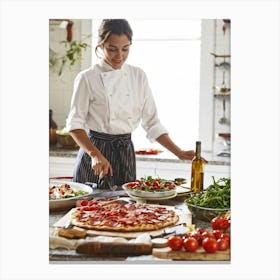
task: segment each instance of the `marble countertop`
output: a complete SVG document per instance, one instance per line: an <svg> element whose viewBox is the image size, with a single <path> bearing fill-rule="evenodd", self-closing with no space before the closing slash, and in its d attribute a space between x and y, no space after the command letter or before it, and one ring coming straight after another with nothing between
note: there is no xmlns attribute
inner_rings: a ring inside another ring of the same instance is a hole
<svg viewBox="0 0 280 280"><path fill-rule="evenodd" d="M182 160L178 159L175 155L168 151L165 151L161 152L156 155L136 155L136 160L139 161L152 161L163 162L184 163L189 163L192 161L188 160ZM53 145L49 147L49 156L52 157L65 157L76 158L78 151L78 149L65 149L58 145ZM231 161L230 157L226 157L218 156L212 152L204 151L202 151L202 156L206 159L208 160L208 164L211 165L223 165L230 166Z"/></svg>

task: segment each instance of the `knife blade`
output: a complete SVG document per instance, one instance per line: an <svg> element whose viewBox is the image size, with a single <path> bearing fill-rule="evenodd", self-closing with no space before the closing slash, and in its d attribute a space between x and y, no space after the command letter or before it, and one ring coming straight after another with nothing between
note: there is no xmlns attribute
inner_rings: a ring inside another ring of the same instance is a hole
<svg viewBox="0 0 280 280"><path fill-rule="evenodd" d="M93 195L92 193L93 197L106 197L104 198L113 197L122 196L126 194L127 193L123 190L120 190L116 191L103 191L95 192Z"/></svg>
<svg viewBox="0 0 280 280"><path fill-rule="evenodd" d="M150 243L135 243L113 242L98 242L93 241L89 242L84 242L77 246L76 251L78 253L95 256L106 256L125 257L129 256L150 255L152 252L152 244Z"/></svg>
<svg viewBox="0 0 280 280"><path fill-rule="evenodd" d="M160 236L160 237L164 237L166 238L173 235L183 235L189 232L189 227L187 227L185 223L181 223L171 227L165 228L163 232Z"/></svg>

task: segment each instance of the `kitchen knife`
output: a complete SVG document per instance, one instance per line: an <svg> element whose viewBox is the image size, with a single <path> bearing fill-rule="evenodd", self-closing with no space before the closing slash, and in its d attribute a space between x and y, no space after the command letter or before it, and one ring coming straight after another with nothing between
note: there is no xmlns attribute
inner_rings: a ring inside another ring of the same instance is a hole
<svg viewBox="0 0 280 280"><path fill-rule="evenodd" d="M189 227L185 226L185 223L181 223L171 227L165 228L163 232L160 236L160 237L164 237L166 238L173 235L183 235L189 232Z"/></svg>
<svg viewBox="0 0 280 280"><path fill-rule="evenodd" d="M91 242L84 242L77 246L76 251L77 252L83 254L95 256L106 256L125 257L129 256L150 255L152 252L152 244L148 243L135 243L113 242L97 242L93 241Z"/></svg>
<svg viewBox="0 0 280 280"><path fill-rule="evenodd" d="M125 196L126 194L127 193L123 190L113 191L105 191L94 189L92 193L88 195L82 197L83 200L88 200L96 198L105 198L116 197ZM78 197L77 197L78 198L74 199L78 201L82 199Z"/></svg>

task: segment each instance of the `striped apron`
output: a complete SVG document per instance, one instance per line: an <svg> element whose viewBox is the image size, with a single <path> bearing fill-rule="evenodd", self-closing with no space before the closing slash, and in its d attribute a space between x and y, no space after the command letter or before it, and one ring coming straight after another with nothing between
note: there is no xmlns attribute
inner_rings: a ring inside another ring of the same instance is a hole
<svg viewBox="0 0 280 280"><path fill-rule="evenodd" d="M114 135L97 132L90 130L88 134L90 140L110 163L112 167L113 173L114 184L120 186L127 182L136 181L136 164L135 153L133 143L131 139L131 134L124 134ZM99 177L95 175L94 171L91 166L91 157L80 148L76 161L74 171L73 180L74 182L87 183L85 182L98 183Z"/></svg>

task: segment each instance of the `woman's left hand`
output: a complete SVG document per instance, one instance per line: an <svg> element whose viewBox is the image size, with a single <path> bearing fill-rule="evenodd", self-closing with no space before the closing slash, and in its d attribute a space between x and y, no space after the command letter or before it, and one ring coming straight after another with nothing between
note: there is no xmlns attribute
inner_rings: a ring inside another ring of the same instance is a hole
<svg viewBox="0 0 280 280"><path fill-rule="evenodd" d="M182 150L177 154L176 154L179 159L184 160L192 160L194 157L195 156L195 152L192 150L186 151Z"/></svg>
<svg viewBox="0 0 280 280"><path fill-rule="evenodd" d="M178 158L182 160L193 160L194 156L195 156L195 152L192 150L187 151L181 150L177 155ZM208 163L208 161L206 159L202 158L202 159L204 163Z"/></svg>

